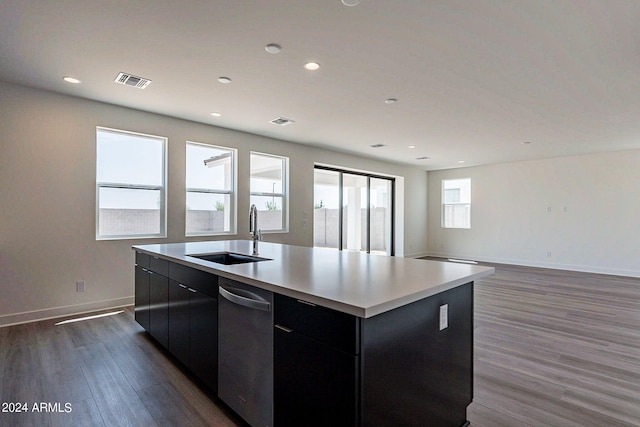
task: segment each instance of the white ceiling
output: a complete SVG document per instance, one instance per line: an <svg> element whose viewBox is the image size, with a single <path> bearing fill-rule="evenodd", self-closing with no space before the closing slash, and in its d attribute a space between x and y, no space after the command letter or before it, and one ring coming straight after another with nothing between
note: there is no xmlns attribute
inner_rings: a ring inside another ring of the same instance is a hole
<svg viewBox="0 0 640 427"><path fill-rule="evenodd" d="M346 7L338 0L189 0L173 1L61 0L17 1L0 0L0 80L307 144L311 144L413 165L429 170L604 151L640 148L640 0L515 0L362 0L358 6ZM114 84L113 80L121 70L153 80L145 90ZM283 115L296 123L279 128L268 121ZM317 61L322 67L313 73L302 68L307 61ZM266 53L264 46L269 43L281 44L280 54ZM63 82L62 76L73 76L83 81L78 86ZM233 79L229 85L217 82L220 75ZM398 103L388 105L383 100L397 97ZM387 144L384 148L372 149L371 144ZM213 110L223 114L212 118ZM414 160L425 155L429 160Z"/></svg>

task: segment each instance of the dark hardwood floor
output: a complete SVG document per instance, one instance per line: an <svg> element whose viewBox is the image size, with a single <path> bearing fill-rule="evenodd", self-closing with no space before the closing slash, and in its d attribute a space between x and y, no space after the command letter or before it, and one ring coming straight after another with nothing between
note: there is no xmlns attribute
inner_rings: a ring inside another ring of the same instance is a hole
<svg viewBox="0 0 640 427"><path fill-rule="evenodd" d="M475 283L475 356L474 401L469 408L469 418L473 427L528 426L640 426L640 279L500 265L496 265L496 274ZM0 427L5 426L233 426L240 422L202 388L193 382L190 376L136 324L131 307L121 314L57 326L58 319L0 328ZM11 403L27 404L28 413L2 412ZM38 413L32 408L42 403L49 406Z"/></svg>

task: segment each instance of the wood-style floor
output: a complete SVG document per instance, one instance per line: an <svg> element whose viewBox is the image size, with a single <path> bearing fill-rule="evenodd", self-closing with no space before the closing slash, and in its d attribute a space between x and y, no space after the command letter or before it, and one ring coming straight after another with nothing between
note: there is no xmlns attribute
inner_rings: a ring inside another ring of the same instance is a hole
<svg viewBox="0 0 640 427"><path fill-rule="evenodd" d="M510 266L496 265L496 274L476 283L475 291L474 402L469 406L468 416L474 426L492 427L503 426L640 426L640 279Z"/></svg>
<svg viewBox="0 0 640 427"><path fill-rule="evenodd" d="M468 412L472 427L529 426L640 426L640 279L498 265L494 275L475 283L475 356L474 400ZM0 328L0 426L235 426L239 421L193 381L188 374L135 323L131 308L122 314L58 326L53 325L60 319ZM4 412L7 403L27 403L28 413ZM48 404L48 411L34 412L33 405ZM68 402L72 412L64 412Z"/></svg>

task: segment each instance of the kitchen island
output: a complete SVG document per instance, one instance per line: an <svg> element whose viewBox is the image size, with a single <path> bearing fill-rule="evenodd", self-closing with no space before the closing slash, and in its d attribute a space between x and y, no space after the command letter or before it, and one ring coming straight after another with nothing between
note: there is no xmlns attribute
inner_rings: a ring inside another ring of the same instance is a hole
<svg viewBox="0 0 640 427"><path fill-rule="evenodd" d="M217 241L136 246L136 320L161 344L251 425L373 425L460 426L466 424L466 408L473 398L473 281L493 273L493 268L464 264L399 258L259 242L258 259L248 260L241 257L252 255L252 241ZM249 308L236 309L229 301L247 300L246 295L257 297L265 311L257 322ZM229 253L243 255L233 258L216 255ZM244 366L239 375L232 372L238 366ZM235 318L228 317L234 310L241 314ZM241 354L229 354L234 349L242 348ZM251 349L259 340L260 348ZM254 330L258 322L262 332ZM260 368L253 362L259 359Z"/></svg>

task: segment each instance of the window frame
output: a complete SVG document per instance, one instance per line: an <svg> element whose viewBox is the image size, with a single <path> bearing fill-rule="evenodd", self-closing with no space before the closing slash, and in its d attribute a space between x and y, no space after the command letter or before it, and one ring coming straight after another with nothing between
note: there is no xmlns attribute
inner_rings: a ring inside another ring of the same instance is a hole
<svg viewBox="0 0 640 427"><path fill-rule="evenodd" d="M277 233L289 233L289 203L288 199L289 187L289 157L278 155L254 151L250 151L249 178L249 205L251 205L251 196L264 197L280 197L282 200L282 223L280 229L262 230L260 232L264 234ZM282 193L264 192L255 192L251 190L251 181L252 171L251 156L253 155L268 157L278 159L283 161L282 174Z"/></svg>
<svg viewBox="0 0 640 427"><path fill-rule="evenodd" d="M237 156L238 149L233 148L187 140L185 147L185 233L185 237L210 236L233 235L237 234L237 217L236 213L237 205ZM231 155L230 190L225 190L209 189L194 187L187 187L186 182L187 165L186 164L186 151L189 145L192 145L229 151ZM230 226L229 231L215 232L203 232L187 233L186 208L186 196L190 193L229 195L231 203L229 214L230 222Z"/></svg>
<svg viewBox="0 0 640 427"><path fill-rule="evenodd" d="M465 178L458 178L442 179L441 186L441 228L448 229L471 229L471 180L470 176ZM469 202L445 202L445 183L451 181L464 181L466 180L469 184ZM468 216L467 225L463 226L447 225L447 218L446 209L451 206L455 207L458 206L467 206Z"/></svg>
<svg viewBox="0 0 640 427"><path fill-rule="evenodd" d="M96 180L95 233L97 241L112 240L126 240L156 238L167 238L167 202L166 198L167 176L167 160L168 138L162 136L100 126L96 126L96 167L95 174ZM157 140L162 143L162 160L161 171L162 169L161 185L153 185L98 181L98 135L100 131L124 135L132 135ZM149 234L100 235L100 188L128 189L147 190L155 190L160 192L160 205L159 210L160 214L159 223L159 233Z"/></svg>

